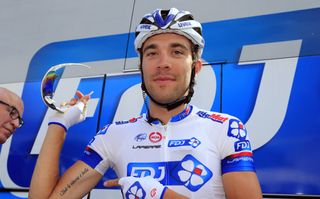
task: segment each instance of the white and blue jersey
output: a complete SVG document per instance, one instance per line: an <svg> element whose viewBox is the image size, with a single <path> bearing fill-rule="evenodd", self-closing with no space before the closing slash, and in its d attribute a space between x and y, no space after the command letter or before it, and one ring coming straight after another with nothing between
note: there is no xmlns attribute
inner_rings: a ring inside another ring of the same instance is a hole
<svg viewBox="0 0 320 199"><path fill-rule="evenodd" d="M127 121L116 122L106 126L100 130L87 147L83 156L82 160L103 175L108 168L113 168L119 177L128 176L141 177L150 175L164 185L179 193L191 198L225 198L222 182L222 174L235 171L255 171L254 167L250 142L248 138L247 132L242 122L238 119L230 115L201 110L194 106L188 105L184 111L172 118L168 124L164 125L157 120L150 124L147 121L148 115L144 115Z"/></svg>

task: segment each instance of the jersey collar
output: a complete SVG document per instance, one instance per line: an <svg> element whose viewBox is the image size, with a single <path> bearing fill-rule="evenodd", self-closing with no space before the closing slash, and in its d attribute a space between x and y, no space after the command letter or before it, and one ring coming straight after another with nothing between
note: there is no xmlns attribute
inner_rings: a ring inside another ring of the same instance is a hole
<svg viewBox="0 0 320 199"><path fill-rule="evenodd" d="M193 106L188 104L184 110L171 118L170 122L177 122L182 120L188 116L192 112ZM158 124L162 122L160 121L157 119L153 121L152 124ZM149 116L148 112L146 115L146 119L148 120Z"/></svg>

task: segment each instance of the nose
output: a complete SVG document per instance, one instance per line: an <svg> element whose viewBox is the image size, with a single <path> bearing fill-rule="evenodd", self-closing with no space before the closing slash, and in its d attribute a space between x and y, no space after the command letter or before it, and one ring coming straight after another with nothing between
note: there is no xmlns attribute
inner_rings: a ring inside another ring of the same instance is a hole
<svg viewBox="0 0 320 199"><path fill-rule="evenodd" d="M171 67L169 57L167 53L161 53L159 56L158 64L158 68L169 68Z"/></svg>
<svg viewBox="0 0 320 199"><path fill-rule="evenodd" d="M10 122L13 128L13 131L17 128L19 127L19 119L18 118L16 119L12 119L11 122Z"/></svg>

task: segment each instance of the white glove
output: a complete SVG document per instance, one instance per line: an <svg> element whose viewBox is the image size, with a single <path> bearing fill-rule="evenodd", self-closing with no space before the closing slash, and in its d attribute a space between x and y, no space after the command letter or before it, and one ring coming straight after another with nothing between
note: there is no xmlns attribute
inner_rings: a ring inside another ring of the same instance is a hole
<svg viewBox="0 0 320 199"><path fill-rule="evenodd" d="M72 106L66 107L66 109L64 113L60 113L56 111L55 112L49 119L48 125L52 124L56 124L59 125L65 129L66 132L71 126L72 126L85 120L86 116L86 107L83 102L82 103L81 101L76 104Z"/></svg>
<svg viewBox="0 0 320 199"><path fill-rule="evenodd" d="M164 186L159 182L150 176L139 178L138 178L130 176L128 177L124 177L120 178L119 183L121 185L123 192L125 198L128 199L134 198L145 199L162 199L167 188L167 187Z"/></svg>

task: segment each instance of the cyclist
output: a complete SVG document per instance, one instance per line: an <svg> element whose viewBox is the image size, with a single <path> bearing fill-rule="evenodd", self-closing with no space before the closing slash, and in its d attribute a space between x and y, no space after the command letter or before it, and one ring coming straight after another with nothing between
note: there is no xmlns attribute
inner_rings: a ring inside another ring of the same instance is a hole
<svg viewBox="0 0 320 199"><path fill-rule="evenodd" d="M153 13L145 15L136 29L135 48L139 54L143 93L149 97L147 113L135 118L110 124L101 129L88 145L82 158L78 161L60 178L58 174L58 164L61 148L65 138L65 132L70 126L83 120L83 108L90 97L78 92L79 101L66 114L59 114L50 120L48 132L35 169L30 189L30 198L80 198L90 191L96 185L108 168L113 168L120 179L108 181L103 184L107 187L121 185L124 198L226 198L230 199L237 198L262 198L260 187L254 168L252 153L246 130L242 122L235 117L225 114L202 110L189 103L194 91L195 77L200 71L202 66L201 56L204 46L201 24L194 19L190 12L172 8L168 10L157 9Z"/></svg>

